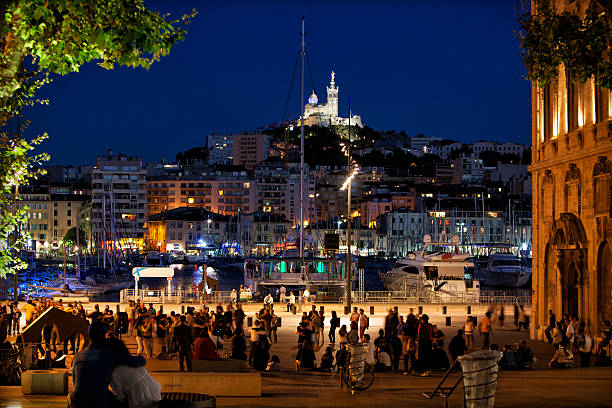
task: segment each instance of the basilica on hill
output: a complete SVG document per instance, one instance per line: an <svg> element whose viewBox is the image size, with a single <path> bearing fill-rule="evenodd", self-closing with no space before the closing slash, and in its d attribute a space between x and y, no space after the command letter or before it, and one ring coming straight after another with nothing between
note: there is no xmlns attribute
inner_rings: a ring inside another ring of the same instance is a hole
<svg viewBox="0 0 612 408"><path fill-rule="evenodd" d="M338 117L338 98L339 92L335 82L335 72L332 71L330 84L327 88L327 103L319 103L319 100L313 89L304 110L304 124L308 126L318 125L327 127L337 125L349 125L349 118ZM353 114L350 118L350 125L353 126L363 127L361 116Z"/></svg>

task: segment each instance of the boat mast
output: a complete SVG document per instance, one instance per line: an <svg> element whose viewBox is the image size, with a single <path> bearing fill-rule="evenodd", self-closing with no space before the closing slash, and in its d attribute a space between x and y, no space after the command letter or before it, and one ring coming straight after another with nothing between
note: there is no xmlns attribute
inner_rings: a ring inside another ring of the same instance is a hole
<svg viewBox="0 0 612 408"><path fill-rule="evenodd" d="M299 219L300 223L299 230L300 239L299 246L299 255L303 265L304 258L303 237L303 206L304 184L304 105L304 70L305 48L304 15L302 18L301 43L301 91L300 104L301 108L300 123L300 198L300 215Z"/></svg>
<svg viewBox="0 0 612 408"><path fill-rule="evenodd" d="M347 149L348 180L349 178L347 189L347 213L348 217L347 230L347 246L346 269L346 291L347 309L350 314L351 306L352 273L351 262L351 189L352 179L351 181L352 171L352 166L350 152L351 143L350 126L351 113L350 104L350 95L349 98L348 138Z"/></svg>

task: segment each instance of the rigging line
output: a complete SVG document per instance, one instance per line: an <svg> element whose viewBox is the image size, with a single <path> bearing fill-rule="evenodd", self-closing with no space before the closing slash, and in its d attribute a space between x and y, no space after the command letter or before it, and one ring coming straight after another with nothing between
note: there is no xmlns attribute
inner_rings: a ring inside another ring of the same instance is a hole
<svg viewBox="0 0 612 408"><path fill-rule="evenodd" d="M308 66L309 75L311 80L313 91L316 89L315 86L312 73L312 70L309 58L309 54L305 53ZM319 126L323 126L321 117L321 113L320 108L318 103L317 102L317 107L319 122Z"/></svg>
<svg viewBox="0 0 612 408"><path fill-rule="evenodd" d="M283 112L282 121L281 119L281 124L285 122L284 121L286 114L292 90L295 77L295 73L296 73L299 60L301 51L297 54L291 81Z"/></svg>

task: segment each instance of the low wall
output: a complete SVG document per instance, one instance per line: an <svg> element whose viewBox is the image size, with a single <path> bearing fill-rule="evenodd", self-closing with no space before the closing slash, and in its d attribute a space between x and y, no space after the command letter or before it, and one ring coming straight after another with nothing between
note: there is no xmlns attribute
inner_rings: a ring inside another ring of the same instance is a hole
<svg viewBox="0 0 612 408"><path fill-rule="evenodd" d="M152 376L161 384L162 392L198 393L212 395L217 397L224 396L242 396L257 397L261 396L261 373L235 373L203 372L176 372L172 373L160 372L151 372Z"/></svg>

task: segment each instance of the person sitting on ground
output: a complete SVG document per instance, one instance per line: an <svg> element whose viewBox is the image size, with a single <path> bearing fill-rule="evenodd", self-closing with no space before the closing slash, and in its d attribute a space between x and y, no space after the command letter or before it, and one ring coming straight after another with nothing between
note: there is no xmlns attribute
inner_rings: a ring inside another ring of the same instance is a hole
<svg viewBox="0 0 612 408"><path fill-rule="evenodd" d="M145 367L130 367L123 365L117 365L113 371L110 382L111 387L117 399L123 406L143 408L156 408L161 398L161 384L151 376ZM108 348L117 353L129 353L129 352L124 342L115 338L110 338L105 341Z"/></svg>
<svg viewBox="0 0 612 408"><path fill-rule="evenodd" d="M517 360L517 364L519 368L531 368L534 362L535 362L535 358L527 343L527 340L522 340L518 345L516 352Z"/></svg>
<svg viewBox="0 0 612 408"><path fill-rule="evenodd" d="M261 371L265 370L270 359L269 348L270 350L270 343L264 331L260 331L258 336L258 340L255 345L253 360L253 366L256 370Z"/></svg>
<svg viewBox="0 0 612 408"><path fill-rule="evenodd" d="M270 359L266 368L266 371L280 371L280 360L278 356L277 355L273 355Z"/></svg>
<svg viewBox="0 0 612 408"><path fill-rule="evenodd" d="M216 347L215 343L211 340L207 328L205 328L200 331L199 337L195 340L194 345L193 360L219 360L220 358L216 351Z"/></svg>
<svg viewBox="0 0 612 408"><path fill-rule="evenodd" d="M311 370L315 368L315 354L312 349L310 341L306 341L301 344L301 346L298 351L296 358L296 370L300 371L301 370Z"/></svg>
<svg viewBox="0 0 612 408"><path fill-rule="evenodd" d="M431 360L431 368L437 370L447 370L450 366L447 354L440 346L439 343L433 343L433 345L430 356Z"/></svg>
<svg viewBox="0 0 612 408"><path fill-rule="evenodd" d="M331 371L333 368L333 364L334 358L331 346L327 346L325 352L321 357L320 370L322 370Z"/></svg>
<svg viewBox="0 0 612 408"><path fill-rule="evenodd" d="M504 345L502 358L500 359L499 364L500 368L504 370L512 370L518 368L517 359L517 353L513 350L511 345L507 344Z"/></svg>
<svg viewBox="0 0 612 408"><path fill-rule="evenodd" d="M392 366L391 358L389 352L389 347L382 347L381 341L376 349L376 354L370 343L370 337L367 333L364 336L364 343L369 346L366 352L366 363L373 365L376 371L382 372L391 370ZM379 332L383 332L382 328Z"/></svg>
<svg viewBox="0 0 612 408"><path fill-rule="evenodd" d="M450 342L448 348L454 362L459 356L464 355L467 351L467 347L466 342L463 336L464 332L462 329L459 329L456 336L453 337Z"/></svg>
<svg viewBox="0 0 612 408"><path fill-rule="evenodd" d="M108 388L113 370L119 365L125 365L131 367L144 367L146 360L141 356L133 356L129 353L112 351L105 343L105 336L104 325L98 321L94 321L89 327L88 332L91 342L87 348L77 354L73 361L72 374L74 389L68 396L69 406L75 408L81 407L108 408L110 393Z"/></svg>
<svg viewBox="0 0 612 408"><path fill-rule="evenodd" d="M562 343L560 343L555 353L548 365L550 369L551 368L573 367L574 362L574 358L572 353L569 347Z"/></svg>
<svg viewBox="0 0 612 408"><path fill-rule="evenodd" d="M340 348L336 353L335 360L336 358L336 365L338 372L346 362L347 361L348 353L346 346L346 343L340 343Z"/></svg>
<svg viewBox="0 0 612 408"><path fill-rule="evenodd" d="M371 338L369 334L364 334L364 344L367 346L365 350L365 362L373 367L375 367L377 362L376 357L376 346L370 342ZM389 358L389 362L390 364L390 360Z"/></svg>

